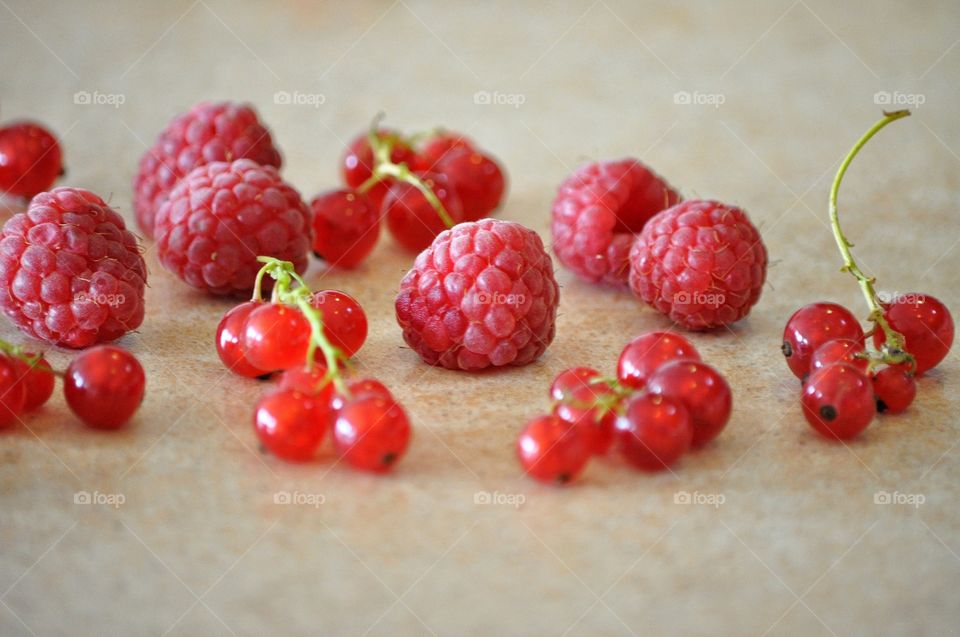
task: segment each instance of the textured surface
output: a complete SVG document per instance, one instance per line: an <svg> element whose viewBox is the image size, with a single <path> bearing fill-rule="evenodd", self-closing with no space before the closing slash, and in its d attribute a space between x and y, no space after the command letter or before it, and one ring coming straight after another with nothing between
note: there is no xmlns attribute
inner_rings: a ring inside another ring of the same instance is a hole
<svg viewBox="0 0 960 637"><path fill-rule="evenodd" d="M307 272L311 284L343 288L361 300L371 317L371 336L358 358L360 373L382 377L408 409L416 431L408 454L391 478L358 475L324 454L316 463L292 467L258 453L250 418L261 384L225 375L211 343L216 324L231 302L207 299L164 271L149 247L148 317L139 332L120 341L139 355L148 373L147 399L133 428L114 434L90 433L76 424L60 398L0 441L0 635L249 635L272 634L389 635L750 635L947 634L960 624L956 590L960 579L958 351L921 382L917 401L904 416L883 419L848 447L821 441L802 419L797 382L778 354L783 323L799 305L825 297L865 313L852 280L843 275L825 220L829 179L846 149L879 115L878 90L897 101L924 96L914 116L883 130L853 166L841 196L842 213L857 254L885 291L930 291L958 311L960 149L955 106L960 100L960 12L956 4L885 2L864 9L838 2L673 3L661 9L605 0L522 7L510 1L461 9L449 3L229 3L221 1L45 3L7 0L0 4L2 117L37 116L62 132L70 184L98 191L132 221L130 186L138 157L172 116L203 97L245 99L254 102L285 156L283 176L309 196L336 183L338 158L348 140L383 108L389 125L414 130L442 124L465 132L503 160L512 184L503 216L527 223L548 238L550 205L560 180L586 160L637 155L689 196L713 197L744 207L764 234L772 263L765 292L748 319L728 330L690 336L707 361L728 375L734 394L733 420L718 439L660 476L637 475L618 462L591 462L580 484L563 491L534 484L520 474L513 443L524 422L545 407L552 375L575 363L611 371L624 342L667 323L629 294L591 287L562 270L557 338L545 357L531 366L472 376L425 366L404 344L393 316L393 298L411 257L385 239L357 273ZM923 495L923 504L874 504L881 492ZM96 493L105 504L73 504L80 491ZM126 97L119 109L101 101L113 93ZM63 367L69 354L51 351L51 361ZM73 103L78 91L89 92L91 105ZM3 337L20 340L15 327L3 326Z"/></svg>

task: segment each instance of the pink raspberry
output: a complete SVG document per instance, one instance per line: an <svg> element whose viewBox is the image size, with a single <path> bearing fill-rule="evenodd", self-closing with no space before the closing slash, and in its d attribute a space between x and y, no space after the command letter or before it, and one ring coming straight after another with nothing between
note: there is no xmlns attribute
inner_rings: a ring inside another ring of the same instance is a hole
<svg viewBox="0 0 960 637"><path fill-rule="evenodd" d="M590 282L626 287L629 268L628 257L635 235L654 214L680 201L680 195L660 177L638 160L627 158L616 161L600 161L580 167L560 184L552 210L553 249L561 262L578 276Z"/></svg>
<svg viewBox="0 0 960 637"><path fill-rule="evenodd" d="M128 231L122 217L91 191L74 188L58 188L35 196L26 211L15 215L7 221L0 232L0 308L24 333L59 346L79 348L114 340L139 326L144 318L144 294L146 267L136 237Z"/></svg>
<svg viewBox="0 0 960 637"><path fill-rule="evenodd" d="M230 102L202 102L174 118L160 134L153 146L141 157L134 181L134 209L138 224L147 236L153 236L156 216L162 203L178 181L196 167L215 161L232 161L243 157L261 164L280 167L282 160L279 151L274 147L269 131L259 120L256 111L249 105Z"/></svg>
<svg viewBox="0 0 960 637"><path fill-rule="evenodd" d="M214 162L196 168L177 184L159 210L156 221L158 255L164 267L192 286L219 295L246 293L253 289L256 274L262 264L257 262L257 256L269 256L292 262L299 273L308 266L307 254L312 241L309 209L295 189L282 180L274 167L260 165L247 158L231 162Z"/></svg>
<svg viewBox="0 0 960 637"><path fill-rule="evenodd" d="M650 220L639 235L630 252L630 286L637 296L674 321L691 330L704 330L732 323L746 316L759 298L765 280L767 252L759 233L742 210L716 201L690 200L674 206L658 214Z"/></svg>
<svg viewBox="0 0 960 637"><path fill-rule="evenodd" d="M491 219L462 223L438 235L430 246L418 255L413 267L402 280L395 304L396 315L406 341L427 363L452 369L477 370L492 366L526 365L539 357L554 338L559 289L554 277L552 260L545 251L539 234L517 223Z"/></svg>

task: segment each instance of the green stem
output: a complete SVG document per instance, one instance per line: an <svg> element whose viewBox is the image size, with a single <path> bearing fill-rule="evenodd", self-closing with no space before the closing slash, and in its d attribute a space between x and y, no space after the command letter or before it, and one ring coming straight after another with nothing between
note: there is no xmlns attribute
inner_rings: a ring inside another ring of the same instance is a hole
<svg viewBox="0 0 960 637"><path fill-rule="evenodd" d="M22 346L12 344L4 340L0 339L0 351L23 362L31 368L39 368L44 371L63 378L63 373L53 369L49 364L45 362L41 365L42 354L29 354L24 351Z"/></svg>

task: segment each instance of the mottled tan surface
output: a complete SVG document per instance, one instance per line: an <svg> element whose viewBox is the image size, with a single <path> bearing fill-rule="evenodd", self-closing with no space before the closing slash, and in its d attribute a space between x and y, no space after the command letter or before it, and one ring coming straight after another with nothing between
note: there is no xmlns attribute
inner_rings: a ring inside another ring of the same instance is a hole
<svg viewBox="0 0 960 637"><path fill-rule="evenodd" d="M359 298L371 316L372 333L358 360L361 372L377 375L394 388L415 421L415 443L394 476L376 479L336 465L329 451L310 465L290 466L258 452L249 420L262 384L225 375L211 343L215 324L229 304L192 292L161 270L148 244L151 275L146 323L121 343L137 353L148 372L148 396L133 426L116 434L96 434L79 427L59 397L0 441L0 635L592 635L667 634L702 635L942 634L957 630L960 576L957 354L920 382L919 400L902 418L884 418L847 448L817 439L800 415L797 384L779 357L779 333L791 310L824 297L862 308L854 283L842 275L825 219L829 178L846 149L879 114L876 91L923 95L916 116L886 129L855 165L843 193L847 226L864 264L888 291L931 291L957 310L958 228L960 13L956 4L886 2L867 10L842 2L687 3L656 9L605 0L561 4L385 2L367 3L89 2L61 3L0 0L2 118L35 116L63 133L71 185L91 187L131 218L129 186L137 158L170 116L203 97L247 99L258 107L285 152L284 175L308 195L336 184L336 161L346 140L382 108L393 124L413 131L441 124L468 132L503 159L512 180L504 215L547 233L549 206L558 181L584 159L640 155L690 195L717 197L746 207L763 230L772 260L768 287L753 314L732 330L692 337L707 359L728 375L736 395L732 422L715 444L685 458L673 474L638 475L614 461L594 462L579 485L563 490L541 487L521 476L512 447L524 419L547 407L545 389L553 374L574 363L609 369L626 339L667 323L628 295L583 285L561 270L562 302L556 342L543 359L527 368L473 376L427 368L404 346L392 314L393 292L411 258L385 239L362 270L352 273L309 272L311 284L345 289ZM76 90L125 96L121 107L74 104ZM280 90L325 96L320 108L273 103ZM74 504L78 491L123 495L121 507ZM923 495L920 507L874 504L879 491ZM522 106L475 104L479 90L523 96ZM320 506L274 504L280 491L324 497ZM721 106L676 104L676 92L723 96ZM474 504L478 491L524 498L522 506ZM674 503L680 491L723 502L718 506ZM6 325L0 335L20 342L21 336Z"/></svg>

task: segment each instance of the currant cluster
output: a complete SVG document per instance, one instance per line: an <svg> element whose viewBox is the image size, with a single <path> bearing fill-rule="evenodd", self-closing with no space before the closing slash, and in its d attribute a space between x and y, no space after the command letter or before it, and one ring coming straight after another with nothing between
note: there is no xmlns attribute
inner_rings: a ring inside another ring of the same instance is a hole
<svg viewBox="0 0 960 637"><path fill-rule="evenodd" d="M882 128L891 122L909 115L908 111L889 112L861 138L846 157L834 180L830 195L830 215L833 232L844 261L843 269L856 278L870 309L867 319L874 326L866 335L856 316L844 306L828 302L812 303L797 310L789 319L784 330L782 350L789 368L804 383L801 402L804 415L811 426L825 437L843 440L855 437L867 427L878 412L896 414L906 410L914 399L917 390L915 378L936 366L947 354L953 342L954 325L950 312L938 299L923 293L898 294L883 300L876 292L874 279L865 275L857 265L850 250L852 246L840 229L837 202L839 187L847 168L862 146ZM867 346L867 337L872 337L874 349Z"/></svg>
<svg viewBox="0 0 960 637"><path fill-rule="evenodd" d="M372 378L345 380L342 371L367 338L367 319L360 305L349 295L332 289L313 293L289 262L261 256L263 265L256 278L253 299L226 312L217 329L215 346L225 367L242 376L265 378L280 371L278 386L262 396L253 413L254 428L262 445L273 454L287 461L307 461L315 455L329 430L340 458L359 469L375 472L387 472L406 451L412 432L406 412L382 383ZM266 275L274 281L270 302L262 301L261 290Z"/></svg>
<svg viewBox="0 0 960 637"><path fill-rule="evenodd" d="M58 177L64 174L61 148L55 135L42 125L35 122L19 121L0 127L0 192L14 196L29 199L39 193L50 189Z"/></svg>
<svg viewBox="0 0 960 637"><path fill-rule="evenodd" d="M607 378L594 368L577 367L564 370L552 382L549 392L553 405L551 414L537 417L529 422L520 435L517 446L520 462L527 474L540 481L564 484L577 477L592 456L606 454L614 446L631 466L644 471L661 471L672 465L691 447L701 447L715 438L727 424L732 408L732 395L728 383L717 370L703 362L695 347L685 338L670 332L652 332L637 337L624 348L618 360L616 378Z"/></svg>
<svg viewBox="0 0 960 637"><path fill-rule="evenodd" d="M316 256L337 267L351 268L361 263L372 250L379 236L381 219L385 218L388 229L400 245L415 253L427 248L439 233L463 221L475 221L488 216L499 207L505 190L504 172L497 160L477 147L470 139L458 133L443 131L424 136L405 137L393 130L378 128L376 120L369 133L360 134L349 144L342 161L342 176L346 187L322 193L312 200L314 239L313 249Z"/></svg>
<svg viewBox="0 0 960 637"><path fill-rule="evenodd" d="M71 361L65 372L55 371L41 354L32 353L0 340L0 429L10 428L24 413L40 408L53 394L56 375L63 378L64 398L75 415L93 429L117 429L130 420L142 401L145 388L145 373L138 360L129 352L119 347L101 345L82 352Z"/></svg>

